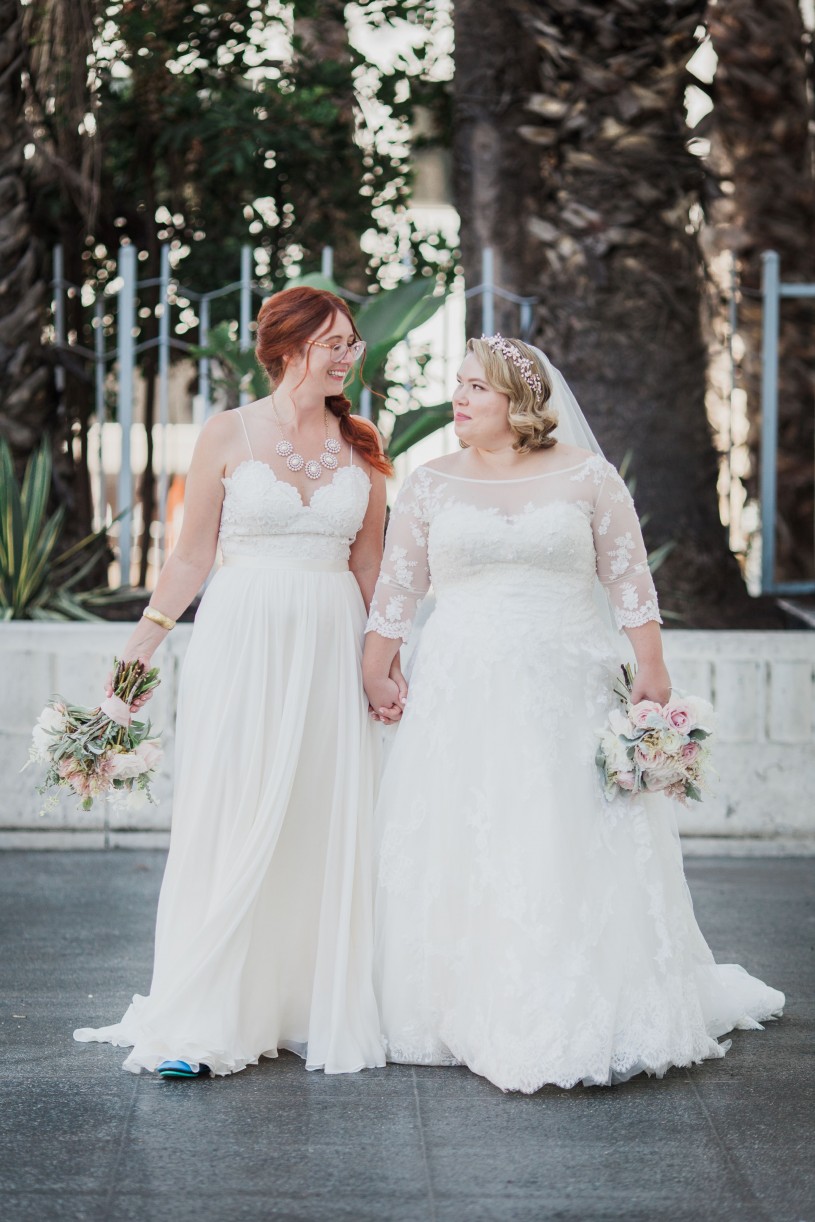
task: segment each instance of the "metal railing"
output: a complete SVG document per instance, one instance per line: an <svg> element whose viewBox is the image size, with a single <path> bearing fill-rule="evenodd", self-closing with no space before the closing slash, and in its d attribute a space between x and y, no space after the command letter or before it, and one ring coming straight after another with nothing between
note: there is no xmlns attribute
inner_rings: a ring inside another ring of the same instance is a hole
<svg viewBox="0 0 815 1222"><path fill-rule="evenodd" d="M169 481L167 427L169 423L170 358L172 350L188 354L207 347L210 336L210 306L213 301L237 292L238 343L242 352L250 349L253 298L267 296L276 286L254 278L251 245L240 248L240 278L211 291L199 292L181 283L173 274L170 244L161 247L159 277L138 280L138 248L124 243L118 250L116 278L104 286L77 285L65 280L63 249L57 245L53 255L53 326L56 345L86 359L94 368L94 422L98 427L98 486L94 491L99 526L104 521L106 501L105 473L102 451L102 427L106 420L106 386L109 372L115 372L116 421L121 429L121 457L117 480L117 508L125 510L119 525L119 557L122 576L130 573L133 526L134 473L132 467L131 432L134 421L135 381L138 357L151 348L158 349L157 390L159 436L157 517L161 531L166 518ZM463 346L463 337L451 335L451 308L458 301L481 297L481 330L493 333L496 300L508 301L519 307L519 335L527 338L532 330L535 298L516 295L494 284L494 251L486 248L482 254L482 282L468 289L451 291L440 320L444 370L442 379L449 394L449 360L455 358ZM65 299L67 293L77 293L92 311L93 348L87 347L67 335ZM210 356L197 356L198 392L193 401L193 424L202 425L213 410ZM139 291L157 287L158 335L140 343L136 334ZM198 342L191 344L174 331L173 312L180 302L196 306ZM105 320L112 298L116 298L115 347L105 348ZM321 253L321 272L333 279L333 249L325 246ZM363 389L360 398L360 413L371 418L372 407L370 392ZM339 294L357 304L369 299L340 287ZM64 390L65 370L57 366L58 390ZM248 401L249 393L241 390L240 403ZM164 555L163 534L159 540L159 555Z"/></svg>

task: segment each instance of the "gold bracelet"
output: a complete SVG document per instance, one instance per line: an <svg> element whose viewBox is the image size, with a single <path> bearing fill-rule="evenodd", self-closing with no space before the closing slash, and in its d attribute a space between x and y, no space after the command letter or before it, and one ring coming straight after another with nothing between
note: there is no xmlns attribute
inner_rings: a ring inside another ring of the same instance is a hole
<svg viewBox="0 0 815 1222"><path fill-rule="evenodd" d="M142 613L142 617L148 619L169 632L176 626L176 621L168 617L153 607L147 606Z"/></svg>

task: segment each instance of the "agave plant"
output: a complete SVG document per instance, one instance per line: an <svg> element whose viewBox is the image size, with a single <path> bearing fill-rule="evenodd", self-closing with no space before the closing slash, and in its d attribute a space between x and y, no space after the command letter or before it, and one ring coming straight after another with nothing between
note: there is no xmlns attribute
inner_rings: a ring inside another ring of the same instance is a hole
<svg viewBox="0 0 815 1222"><path fill-rule="evenodd" d="M44 439L28 461L21 486L17 482L9 448L5 440L0 438L0 621L19 620L99 620L94 610L132 596L132 591L115 591L103 586L84 591L77 588L104 556L108 546L105 529L95 533L60 551L65 512L62 506L49 516L47 509L52 467L48 439Z"/></svg>

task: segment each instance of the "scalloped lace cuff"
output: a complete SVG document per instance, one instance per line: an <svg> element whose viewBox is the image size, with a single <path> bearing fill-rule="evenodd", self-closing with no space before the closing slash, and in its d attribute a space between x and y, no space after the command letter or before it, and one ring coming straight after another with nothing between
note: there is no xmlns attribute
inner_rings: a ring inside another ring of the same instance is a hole
<svg viewBox="0 0 815 1222"><path fill-rule="evenodd" d="M625 609L614 606L614 611L618 628L622 630L626 628L634 628L642 626L646 623L653 621L662 624L663 620L659 613L658 605L655 599L651 599L635 609Z"/></svg>
<svg viewBox="0 0 815 1222"><path fill-rule="evenodd" d="M412 620L389 620L377 612L371 612L365 629L365 633L375 632L388 639L401 639L405 643L410 635Z"/></svg>

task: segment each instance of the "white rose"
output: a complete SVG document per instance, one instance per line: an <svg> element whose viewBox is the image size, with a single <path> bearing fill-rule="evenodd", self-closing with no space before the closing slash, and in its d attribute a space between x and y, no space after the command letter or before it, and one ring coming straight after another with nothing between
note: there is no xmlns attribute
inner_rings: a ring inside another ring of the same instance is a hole
<svg viewBox="0 0 815 1222"><path fill-rule="evenodd" d="M125 807L131 810L139 809L147 805L149 800L144 790L137 787L135 787L126 794L123 803Z"/></svg>
<svg viewBox="0 0 815 1222"><path fill-rule="evenodd" d="M711 730L714 725L714 711L711 703L703 698L695 696L682 697L683 704L687 707L690 714L692 726Z"/></svg>
<svg viewBox="0 0 815 1222"><path fill-rule="evenodd" d="M115 779L130 779L138 776L145 771L144 763L141 757L134 752L119 752L111 754L110 763L110 775Z"/></svg>
<svg viewBox="0 0 815 1222"><path fill-rule="evenodd" d="M66 722L64 711L49 704L43 710L39 716L32 732L32 752L37 759L43 760L48 758L50 750L54 744L56 736L65 730Z"/></svg>
<svg viewBox="0 0 815 1222"><path fill-rule="evenodd" d="M678 754L685 742L685 736L674 729L670 729L663 731L660 735L660 746L662 751L667 755L672 756Z"/></svg>
<svg viewBox="0 0 815 1222"><path fill-rule="evenodd" d="M615 734L605 731L601 736L601 743L606 762L606 768L609 773L614 773L629 770L631 766L625 745L621 743Z"/></svg>
<svg viewBox="0 0 815 1222"><path fill-rule="evenodd" d="M615 735L622 734L629 737L632 735L632 726L627 716L620 709L614 709L609 714L608 721L608 725Z"/></svg>
<svg viewBox="0 0 815 1222"><path fill-rule="evenodd" d="M135 748L135 752L142 762L142 771L145 772L155 769L159 764L163 756L163 752L160 746L158 739L145 739Z"/></svg>

